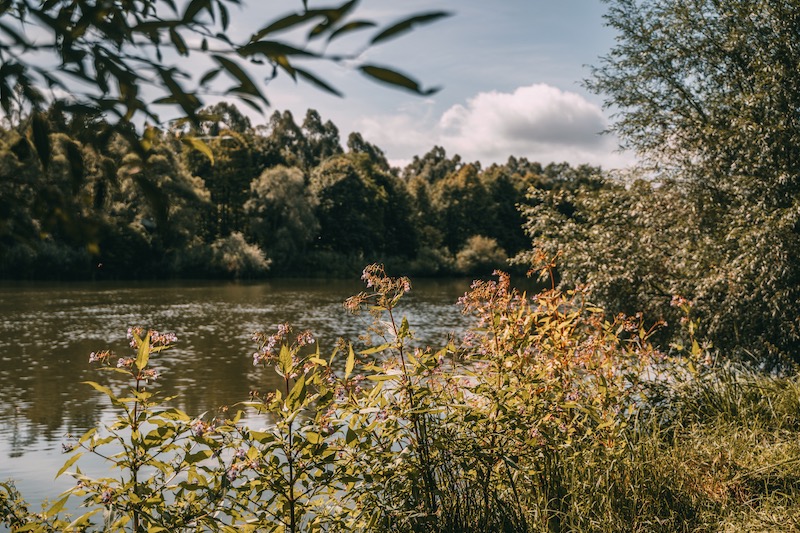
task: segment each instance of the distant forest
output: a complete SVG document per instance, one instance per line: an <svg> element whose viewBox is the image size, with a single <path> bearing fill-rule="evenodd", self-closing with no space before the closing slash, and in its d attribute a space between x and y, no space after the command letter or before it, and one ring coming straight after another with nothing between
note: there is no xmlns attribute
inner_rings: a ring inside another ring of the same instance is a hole
<svg viewBox="0 0 800 533"><path fill-rule="evenodd" d="M69 115L54 107L46 115L46 128L31 126L29 118L20 118L0 130L0 277L7 279L60 279L253 278L268 276L352 276L366 264L381 261L394 270L418 276L477 275L507 266L507 259L531 247L520 208L530 190L553 190L599 179L599 167L546 164L510 157L505 164L483 167L477 162L466 162L437 146L402 169L391 167L381 149L352 132L343 147L337 127L310 108L299 125L289 111L276 111L265 125L255 125L232 104L221 103L204 110L200 124L177 123L168 129L148 128L135 146L101 119ZM42 160L40 146L46 145L50 157ZM187 139L202 140L201 149ZM45 130L46 139L34 137Z"/></svg>

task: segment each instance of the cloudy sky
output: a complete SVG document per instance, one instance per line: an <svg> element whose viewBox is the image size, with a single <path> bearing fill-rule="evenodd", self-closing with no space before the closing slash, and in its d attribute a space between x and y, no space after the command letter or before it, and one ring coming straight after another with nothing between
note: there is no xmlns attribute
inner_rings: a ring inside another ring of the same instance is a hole
<svg viewBox="0 0 800 533"><path fill-rule="evenodd" d="M613 46L614 33L603 24L604 4L597 0L412 0L391 3L384 0L363 0L356 15L388 23L417 12L440 10L451 11L453 15L365 51L360 59L393 67L419 80L424 87L442 87L434 96L422 97L369 82L349 65L311 64L315 72L346 94L342 100L284 77L271 82L265 91L274 109L290 109L299 123L309 107L319 110L324 120L331 119L339 128L343 140L353 130L383 149L391 161L400 165L438 145L468 161L504 162L510 154L546 163L552 161L598 164L610 169L630 165L633 156L617 152L617 142L613 137L599 134L608 126L608 113L601 108L602 98L585 90L580 82L591 74L588 65L593 64ZM232 31L247 35L284 12L275 10L276 1L250 0L234 18ZM340 44L344 50L372 34L368 33ZM252 116L255 123L264 123L265 116Z"/></svg>

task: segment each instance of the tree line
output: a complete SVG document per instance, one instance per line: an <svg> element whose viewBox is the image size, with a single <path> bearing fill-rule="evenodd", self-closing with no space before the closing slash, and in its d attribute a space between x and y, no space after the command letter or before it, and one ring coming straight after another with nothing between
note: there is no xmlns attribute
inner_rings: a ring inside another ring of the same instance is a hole
<svg viewBox="0 0 800 533"><path fill-rule="evenodd" d="M543 165L512 157L504 164L487 166L467 162L437 146L402 169L391 167L381 149L353 132L342 145L338 128L310 108L299 124L289 111L275 112L266 124L254 126L233 104L221 103L203 110L201 123L182 122L165 129L147 127L139 145L134 147L102 120L68 113L53 105L45 115L50 159L39 159L29 117L0 131L0 159L3 165L0 195L0 275L5 278L52 279L104 279L186 277L257 277L267 275L352 275L369 262L380 261L417 275L439 275L488 273L531 245L522 228L523 216L518 209L530 187L546 189L558 184L599 175L599 168L561 164ZM186 138L203 142L200 150L191 148Z"/></svg>

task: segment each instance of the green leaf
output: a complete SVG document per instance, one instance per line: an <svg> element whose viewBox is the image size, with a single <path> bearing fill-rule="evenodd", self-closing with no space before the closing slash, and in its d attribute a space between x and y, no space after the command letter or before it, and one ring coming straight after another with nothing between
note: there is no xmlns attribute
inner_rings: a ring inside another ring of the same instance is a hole
<svg viewBox="0 0 800 533"><path fill-rule="evenodd" d="M308 10L299 14L292 14L278 20L260 30L251 37L251 42L258 41L268 34L293 28L315 18L324 16L324 10Z"/></svg>
<svg viewBox="0 0 800 533"><path fill-rule="evenodd" d="M438 92L440 88L431 88L423 90L420 86L419 83L405 75L393 70L383 67L368 64L358 67L364 74L373 79L386 84L406 89L423 96L427 96Z"/></svg>
<svg viewBox="0 0 800 533"><path fill-rule="evenodd" d="M386 343L358 352L362 355L370 355L376 353L381 352L391 347L391 344Z"/></svg>
<svg viewBox="0 0 800 533"><path fill-rule="evenodd" d="M230 91L245 93L257 97L267 105L269 105L268 101L245 71L235 62L221 55L213 55L212 57L233 77L239 81L240 85Z"/></svg>
<svg viewBox="0 0 800 533"><path fill-rule="evenodd" d="M183 20L185 22L193 22L201 10L205 9L211 13L212 6L210 0L191 0L184 13Z"/></svg>
<svg viewBox="0 0 800 533"><path fill-rule="evenodd" d="M241 56L246 57L258 54L262 54L270 59L276 59L282 57L295 55L317 57L318 55L307 50L300 49L277 41L255 41L241 47L236 50Z"/></svg>
<svg viewBox="0 0 800 533"><path fill-rule="evenodd" d="M65 463L59 470L55 476L55 479L59 477L79 459L83 454L83 452L79 452L74 455L68 459Z"/></svg>
<svg viewBox="0 0 800 533"><path fill-rule="evenodd" d="M451 16L451 13L442 11L437 11L416 15L398 22L385 29L373 38L370 44L374 45L409 31L418 25L432 22L441 18Z"/></svg>
<svg viewBox="0 0 800 533"><path fill-rule="evenodd" d="M302 403L306 396L307 390L305 380L305 375L301 375L292 388L286 399L286 404L290 410L294 410Z"/></svg>
<svg viewBox="0 0 800 533"><path fill-rule="evenodd" d="M353 370L355 365L355 354L351 345L349 346L349 350L348 357L346 362L345 371L345 380L349 377Z"/></svg>
<svg viewBox="0 0 800 533"><path fill-rule="evenodd" d="M65 507L66 503L69 498L69 494L66 494L48 509L45 513L45 517L51 517L57 515Z"/></svg>
<svg viewBox="0 0 800 533"><path fill-rule="evenodd" d="M144 339L140 339L139 346L137 356L135 364L139 371L144 370L148 363L150 354L150 333L149 330Z"/></svg>
<svg viewBox="0 0 800 533"><path fill-rule="evenodd" d="M368 375L367 378L368 380L377 382L391 380L399 377L399 374L394 375L390 374L377 374L373 375Z"/></svg>
<svg viewBox="0 0 800 533"><path fill-rule="evenodd" d="M214 155L210 148L203 140L193 136L184 136L181 138L181 142L188 147L201 153L205 155L209 160L212 167L215 163Z"/></svg>
<svg viewBox="0 0 800 533"><path fill-rule="evenodd" d="M306 432L305 437L308 442L312 444L318 444L324 441L323 437L319 433L313 432Z"/></svg>
<svg viewBox="0 0 800 533"><path fill-rule="evenodd" d="M82 382L91 386L98 391L104 394L108 397L114 402L116 402L117 398L114 394L109 387L104 386L92 381L86 381Z"/></svg>

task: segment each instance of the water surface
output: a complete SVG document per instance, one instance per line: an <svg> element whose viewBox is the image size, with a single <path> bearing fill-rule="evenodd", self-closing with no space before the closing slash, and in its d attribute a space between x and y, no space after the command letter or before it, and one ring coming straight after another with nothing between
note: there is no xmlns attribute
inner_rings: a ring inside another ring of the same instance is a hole
<svg viewBox="0 0 800 533"><path fill-rule="evenodd" d="M178 395L173 403L193 416L247 399L250 391L271 389L277 382L273 370L253 367L251 355L255 348L251 336L254 331L274 331L279 323L290 322L296 330L310 329L320 342L323 355L330 352L337 337L355 341L371 322L368 315L356 317L346 314L341 302L363 288L359 283L336 280L279 280L257 283L155 282L143 283L30 284L0 282L0 480L13 478L27 500L36 506L44 499L53 498L72 484L70 477L52 479L67 457L60 450L68 434L79 435L102 421L113 419L114 412L99 393L81 382L90 380L108 383L115 376L100 372L87 362L90 351L109 348L121 357L132 354L125 338L128 326L136 325L178 335L176 348L155 356L152 364L161 372L156 387L166 395ZM418 280L401 304L400 311L407 316L420 344L443 345L450 334L463 328L466 321L453 302L469 288L469 280Z"/></svg>

